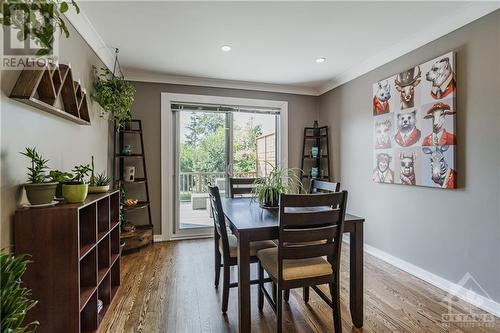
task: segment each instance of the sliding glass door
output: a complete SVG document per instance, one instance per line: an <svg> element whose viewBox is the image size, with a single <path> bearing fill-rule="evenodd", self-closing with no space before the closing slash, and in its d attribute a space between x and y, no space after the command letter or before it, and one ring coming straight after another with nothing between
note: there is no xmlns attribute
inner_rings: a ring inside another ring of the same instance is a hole
<svg viewBox="0 0 500 333"><path fill-rule="evenodd" d="M257 113L226 111L185 110L174 112L174 118L176 123L175 144L175 218L175 228L174 233L176 237L192 237L209 235L213 233L213 225L208 198L207 184L212 184L218 186L222 197L228 195L229 177L254 177L266 175L277 162L277 128L279 115L274 113Z"/></svg>

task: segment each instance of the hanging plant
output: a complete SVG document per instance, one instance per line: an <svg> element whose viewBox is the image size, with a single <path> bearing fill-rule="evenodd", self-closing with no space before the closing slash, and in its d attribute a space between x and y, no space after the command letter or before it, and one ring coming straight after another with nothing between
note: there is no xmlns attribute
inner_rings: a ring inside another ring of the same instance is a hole
<svg viewBox="0 0 500 333"><path fill-rule="evenodd" d="M93 66L95 75L94 88L92 95L92 99L99 103L105 112L111 113L118 124L122 125L131 119L131 107L134 100L135 89L132 84L124 79L123 75L114 75L108 68L101 68L100 71L95 67Z"/></svg>
<svg viewBox="0 0 500 333"><path fill-rule="evenodd" d="M0 21L3 26L9 26L19 31L16 36L19 41L25 41L28 37L41 47L36 54L41 56L52 53L54 40L54 34L57 28L68 38L70 34L68 29L61 15L69 10L69 3L75 8L77 15L81 10L75 1L47 0L1 0Z"/></svg>

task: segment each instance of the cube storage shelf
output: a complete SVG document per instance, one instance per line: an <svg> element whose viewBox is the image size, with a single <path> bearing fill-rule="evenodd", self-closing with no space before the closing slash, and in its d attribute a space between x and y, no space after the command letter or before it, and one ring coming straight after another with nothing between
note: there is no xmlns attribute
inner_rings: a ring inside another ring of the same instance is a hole
<svg viewBox="0 0 500 333"><path fill-rule="evenodd" d="M26 323L37 319L40 323L36 332L62 332L66 333L77 332L96 332L120 285L120 250L119 191L113 191L103 194L89 195L85 202L80 204L67 204L61 203L53 207L45 208L24 208L16 210L15 219L15 255L28 254L33 262L29 266L23 278L25 286L32 290L32 298L38 300L38 304L27 314ZM103 302L102 310L98 311L98 300Z"/></svg>

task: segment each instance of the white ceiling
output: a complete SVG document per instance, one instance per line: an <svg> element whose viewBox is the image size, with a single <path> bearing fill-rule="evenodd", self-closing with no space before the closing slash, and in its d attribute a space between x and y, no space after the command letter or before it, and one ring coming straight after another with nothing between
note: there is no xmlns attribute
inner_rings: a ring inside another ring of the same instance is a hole
<svg viewBox="0 0 500 333"><path fill-rule="evenodd" d="M374 68L438 37L474 18L462 18L467 14L476 11L478 17L487 13L478 3L464 2L245 2L193 2L85 1L80 4L89 21L107 46L120 48L120 61L126 76L139 77L183 76L279 85L319 93ZM221 52L220 47L225 44L233 46L232 52ZM320 64L314 62L317 57L327 57L327 62Z"/></svg>

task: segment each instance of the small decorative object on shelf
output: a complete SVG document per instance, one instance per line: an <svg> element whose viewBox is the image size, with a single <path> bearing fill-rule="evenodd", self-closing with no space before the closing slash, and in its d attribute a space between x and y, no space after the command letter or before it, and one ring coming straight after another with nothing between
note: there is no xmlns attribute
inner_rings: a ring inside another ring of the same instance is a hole
<svg viewBox="0 0 500 333"><path fill-rule="evenodd" d="M124 155L131 155L132 147L130 144L125 144L123 148L122 153Z"/></svg>
<svg viewBox="0 0 500 333"><path fill-rule="evenodd" d="M124 167L124 171L123 180L126 182L134 182L135 178L135 167L133 166L126 166Z"/></svg>
<svg viewBox="0 0 500 333"><path fill-rule="evenodd" d="M57 182L53 181L50 182L46 181L50 178L46 173L48 160L43 158L36 150L36 147L30 148L26 147L25 152L21 152L21 154L29 158L31 164L28 168L28 183L24 184L24 186L28 200L31 205L41 205L52 204L56 193Z"/></svg>
<svg viewBox="0 0 500 333"><path fill-rule="evenodd" d="M10 94L10 98L71 121L81 125L90 125L90 119L85 89L82 89L81 84L73 80L71 66L62 64L48 64L41 69L35 65L26 66L21 73ZM59 109L54 105L60 98L65 109Z"/></svg>
<svg viewBox="0 0 500 333"><path fill-rule="evenodd" d="M301 166L302 173L301 178L303 179L320 178L324 180L330 180L330 168L329 145L328 127L324 126L320 127L317 121L315 121L313 127L308 127L304 128L303 150L302 149L303 156ZM305 188L311 185L303 183Z"/></svg>
<svg viewBox="0 0 500 333"><path fill-rule="evenodd" d="M79 165L74 167L73 170L74 176L72 180L66 181L63 185L63 196L66 202L71 203L79 203L84 202L87 196L88 192L88 183L85 182L85 178L91 170L91 167L87 164L85 165Z"/></svg>
<svg viewBox="0 0 500 333"><path fill-rule="evenodd" d="M120 237L125 243L123 249L123 253L125 254L153 243L153 228L149 196L148 181L143 135L142 124L141 120L132 120L121 123L120 124L116 118L115 123L114 153L115 159L115 165L113 178L120 188L121 198L121 217L122 225ZM134 153L129 155L123 154L125 146L131 146L125 141L132 137L138 137L140 145ZM138 199L135 199L127 205L127 189L133 187ZM129 161L131 159L138 160L142 160L142 164L134 166L125 165L125 160ZM140 191L144 194L140 194L136 191Z"/></svg>

